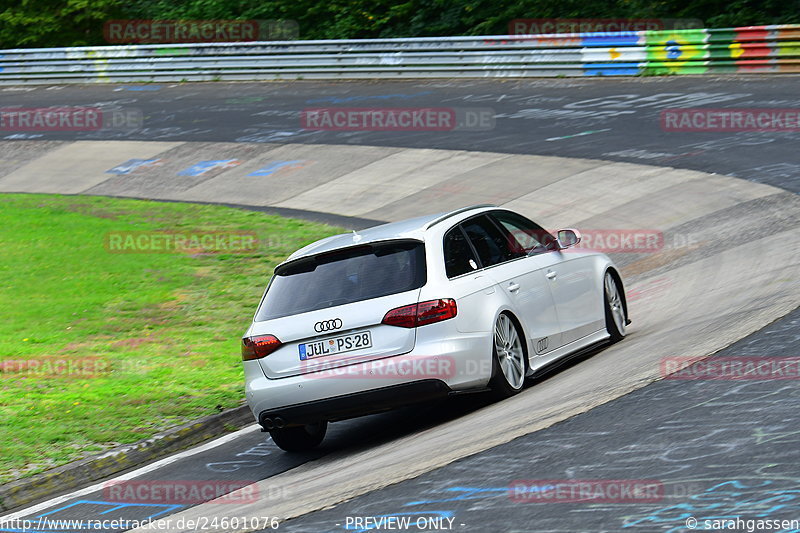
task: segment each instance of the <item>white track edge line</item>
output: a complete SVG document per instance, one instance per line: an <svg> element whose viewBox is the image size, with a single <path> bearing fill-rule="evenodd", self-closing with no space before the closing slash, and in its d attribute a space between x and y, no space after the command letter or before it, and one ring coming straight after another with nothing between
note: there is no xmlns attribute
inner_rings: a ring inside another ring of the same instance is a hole
<svg viewBox="0 0 800 533"><path fill-rule="evenodd" d="M125 481L148 473L173 463L179 460L214 448L227 443L241 436L258 428L257 423L194 448L180 452L145 466L112 479L103 481L76 491L56 497L8 515L0 516L3 521L10 521L30 515L65 502L73 498L82 496L100 490L108 483L114 481Z"/></svg>

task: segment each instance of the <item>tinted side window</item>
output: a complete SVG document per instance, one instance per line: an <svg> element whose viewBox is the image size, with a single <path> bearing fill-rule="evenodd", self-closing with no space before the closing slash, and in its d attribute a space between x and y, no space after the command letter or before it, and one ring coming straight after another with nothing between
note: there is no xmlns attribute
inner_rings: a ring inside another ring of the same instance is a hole
<svg viewBox="0 0 800 533"><path fill-rule="evenodd" d="M541 253L558 249L557 242L553 236L538 225L524 217L510 212L495 212L490 215L507 231L508 231L513 242L511 246L513 249L522 250L526 253Z"/></svg>
<svg viewBox="0 0 800 533"><path fill-rule="evenodd" d="M489 267L525 255L521 249L512 249L510 235L504 235L500 228L486 216L482 215L464 222L462 225L469 239L476 251L483 267Z"/></svg>
<svg viewBox="0 0 800 533"><path fill-rule="evenodd" d="M448 278L452 278L472 271L478 268L477 260L460 226L456 226L445 235L443 248L446 271Z"/></svg>

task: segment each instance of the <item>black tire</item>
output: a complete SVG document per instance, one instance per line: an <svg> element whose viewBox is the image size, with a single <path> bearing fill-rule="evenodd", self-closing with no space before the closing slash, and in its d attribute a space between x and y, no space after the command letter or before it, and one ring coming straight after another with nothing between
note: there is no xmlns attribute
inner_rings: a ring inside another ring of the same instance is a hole
<svg viewBox="0 0 800 533"><path fill-rule="evenodd" d="M327 429L327 420L313 424L283 428L277 428L269 431L272 439L278 447L287 452L297 452L310 450L318 446L324 439Z"/></svg>
<svg viewBox="0 0 800 533"><path fill-rule="evenodd" d="M524 336L520 334L519 328L514 320L509 315L504 313L499 316L494 328L492 362L492 376L489 383L489 387L492 391L493 395L499 399L508 398L521 392L524 387L525 379L528 367L526 350L524 344ZM505 338L512 335L512 338Z"/></svg>
<svg viewBox="0 0 800 533"><path fill-rule="evenodd" d="M618 280L611 273L607 271L604 278L604 298L605 320L606 328L610 336L611 343L617 342L623 339L626 335L626 326L628 322L627 314Z"/></svg>

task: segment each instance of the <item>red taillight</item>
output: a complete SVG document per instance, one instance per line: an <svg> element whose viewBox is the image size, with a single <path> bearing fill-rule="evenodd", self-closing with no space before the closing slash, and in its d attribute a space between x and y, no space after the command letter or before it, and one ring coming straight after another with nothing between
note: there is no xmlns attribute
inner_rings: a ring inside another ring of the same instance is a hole
<svg viewBox="0 0 800 533"><path fill-rule="evenodd" d="M389 325L408 328L412 328L445 320L455 317L457 314L456 300L448 298L427 301L400 307L390 310L383 318L382 323Z"/></svg>
<svg viewBox="0 0 800 533"><path fill-rule="evenodd" d="M246 337L242 339L242 361L259 359L265 357L279 348L282 344L280 340L273 335L259 335L261 336Z"/></svg>
<svg viewBox="0 0 800 533"><path fill-rule="evenodd" d="M387 312L382 321L383 324L401 327L410 328L416 327L417 323L417 312L418 304L414 304L396 308Z"/></svg>
<svg viewBox="0 0 800 533"><path fill-rule="evenodd" d="M422 302L418 304L417 319L417 326L424 325L449 319L457 316L457 307L454 299L441 299Z"/></svg>

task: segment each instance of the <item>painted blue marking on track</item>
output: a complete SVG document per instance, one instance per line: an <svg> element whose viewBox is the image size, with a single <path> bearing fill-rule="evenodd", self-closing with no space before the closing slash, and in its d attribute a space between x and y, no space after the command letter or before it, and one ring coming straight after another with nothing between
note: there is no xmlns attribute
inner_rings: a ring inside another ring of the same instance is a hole
<svg viewBox="0 0 800 533"><path fill-rule="evenodd" d="M133 171L141 167L145 167L153 165L161 159L131 159L105 172L109 173L121 175L129 174Z"/></svg>
<svg viewBox="0 0 800 533"><path fill-rule="evenodd" d="M444 489L444 492L461 492L462 494L450 498L413 501L403 504L406 506L423 505L433 503L442 503L454 501L459 501L475 499L479 499L493 495L506 495L513 491L513 487L508 486L504 487L491 487L487 488L479 487L451 487ZM556 487L552 485L526 485L525 488L527 493L551 490Z"/></svg>
<svg viewBox="0 0 800 533"><path fill-rule="evenodd" d="M454 501L459 501L473 499L479 499L484 497L489 493L497 493L508 494L510 489L506 487L488 488L470 487L452 487L445 489L445 492L460 492L464 493L451 498L441 499L435 499L414 501L404 504L404 506L421 505L433 503L440 503Z"/></svg>
<svg viewBox="0 0 800 533"><path fill-rule="evenodd" d="M774 484L771 480L744 481L730 480L715 485L698 494L690 496L686 502L666 506L656 510L649 509L648 514L634 520L630 516L623 525L623 529L646 524L658 524L658 529L670 533L682 533L686 531L686 518L695 517L701 525L705 520L718 521L736 520L739 516L747 516L747 520L767 519L772 518L775 512L784 509L798 509L799 489L776 489L764 490L765 486ZM800 529L783 529L775 533L799 533Z"/></svg>
<svg viewBox="0 0 800 533"><path fill-rule="evenodd" d="M92 523L103 519L93 517L93 513L88 510L82 510L81 518L65 518L51 517L56 513L64 511L80 505L93 505L109 506L108 509L95 511L98 517L124 508L133 507L139 508L150 507L159 510L144 517L129 520L141 523L155 518L166 513L186 507L185 505L173 504L137 503L85 500L79 500L29 519L21 519L13 521L14 525L30 525L35 527L22 529L15 527L0 527L0 532L7 533L68 533L91 530L98 528ZM70 526L79 525L83 526L78 529ZM60 527L56 530L55 526L67 526L67 528ZM46 516L49 522L43 523ZM44 526L41 530L35 526ZM124 520L124 518L117 518L114 520Z"/></svg>
<svg viewBox="0 0 800 533"><path fill-rule="evenodd" d="M305 161L301 160L293 160L291 161L278 161L257 170L247 175L250 176L269 176L284 168L289 167L302 168Z"/></svg>
<svg viewBox="0 0 800 533"><path fill-rule="evenodd" d="M103 514L126 507L142 507L165 508L161 511L150 515L142 520L152 518L173 510L182 508L185 505L173 504L141 503L115 502L87 500L80 500L48 512L37 516L37 518L51 515L54 513L68 509L80 504L97 505L106 505L111 506L111 508L97 514Z"/></svg>
<svg viewBox="0 0 800 533"><path fill-rule="evenodd" d="M204 174L204 173L217 168L225 168L229 166L236 166L237 160L232 159L230 160L216 160L202 161L192 166L177 173L180 176L198 176Z"/></svg>

